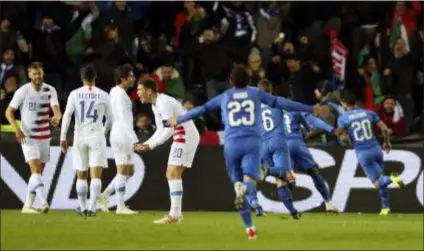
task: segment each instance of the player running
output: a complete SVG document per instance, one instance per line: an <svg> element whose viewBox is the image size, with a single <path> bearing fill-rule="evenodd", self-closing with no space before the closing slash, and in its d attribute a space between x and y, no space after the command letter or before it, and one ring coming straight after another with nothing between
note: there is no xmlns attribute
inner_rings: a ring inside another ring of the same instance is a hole
<svg viewBox="0 0 424 251"><path fill-rule="evenodd" d="M55 88L43 82L44 73L42 64L38 62L33 62L28 67L28 74L31 82L24 85L16 91L6 111L6 118L15 131L16 137L19 143L21 143L24 157L30 168L31 173L28 186L25 203L21 212L27 214L37 214L41 212L33 208L33 205L36 195L41 203L41 211L46 214L49 210L49 206L47 202L42 179L42 173L46 164L49 160L50 155L49 151L51 135L49 124L50 123L54 126L58 125L62 116ZM22 123L20 128L17 124L14 114L19 107ZM50 107L53 111L53 117L49 119Z"/></svg>
<svg viewBox="0 0 424 251"><path fill-rule="evenodd" d="M138 138L133 128L133 122L132 103L126 91L134 85L135 79L132 66L127 64L119 66L114 72L115 81L117 85L110 90L110 101L114 118L110 135L110 140L117 168L117 174L110 184L100 196L100 200L99 200L102 211L108 212L108 198L113 191L113 187L116 192L117 202L117 207L116 214L122 214L127 215L136 214L137 212L129 209L124 202L124 197L127 180L133 175L134 171L133 150L135 145L138 141Z"/></svg>
<svg viewBox="0 0 424 251"><path fill-rule="evenodd" d="M356 105L356 98L354 93L349 90L344 90L341 95L341 104L346 110L338 119L338 126L341 128L346 128L356 153L360 165L365 173L379 191L382 207L380 215L386 215L390 214L390 209L388 185L393 182L400 188L404 188L405 186L403 182L396 174L392 174L390 177L383 174L384 163L382 149L374 134L373 128L377 125L381 130L384 137L383 149L388 153L391 149L390 137L391 131L384 122L380 120L379 116L375 112L359 108Z"/></svg>
<svg viewBox="0 0 424 251"><path fill-rule="evenodd" d="M76 191L79 203L78 213L83 216L96 216L97 204L101 190L102 183L101 179L103 168L107 168L107 149L105 133L110 129L112 122L112 114L110 105L109 96L106 92L96 87L95 82L97 75L93 66L89 65L81 69L81 77L83 86L71 92L68 99L63 119L60 138L60 145L62 152L66 153L68 146L66 138L72 116L74 113L75 123L72 153L74 167L77 171ZM89 176L89 169L91 178L90 187L90 200L87 208L88 185L87 180ZM104 128L103 124L103 118L106 117L106 124Z"/></svg>
<svg viewBox="0 0 424 251"><path fill-rule="evenodd" d="M164 143L173 135L173 142L171 146L166 174L169 186L170 194L171 207L168 215L153 222L157 224L166 224L178 222L182 220L182 205L183 189L182 176L185 168L191 168L196 151L199 144L200 138L199 134L192 120L188 121L180 125L173 128L169 127L168 120L175 116L184 114L186 111L180 102L173 98L167 95L158 93L157 88L157 83L151 79L147 79L138 84L137 89L137 93L142 103L150 103L155 116L155 121L157 128L154 134L145 142L140 146L139 151L143 152L151 150Z"/></svg>
<svg viewBox="0 0 424 251"><path fill-rule="evenodd" d="M230 77L230 81L233 87L222 94L214 98L203 105L194 109L183 115L170 120L170 124L174 126L185 122L201 115L207 112L211 112L221 108L222 116L225 127L225 137L224 154L226 161L228 173L234 185L234 189L236 194L235 204L240 213L243 222L245 226L247 235L249 239L255 239L257 235L251 217L249 204L245 199L246 195L256 194L256 183L259 178L260 152L261 142L261 121L259 120L261 111L261 103L267 104L271 107L278 107L282 109L303 111L310 112L321 112L320 106L313 107L270 95L252 87L247 87L249 76L245 67L237 64L233 69Z"/></svg>

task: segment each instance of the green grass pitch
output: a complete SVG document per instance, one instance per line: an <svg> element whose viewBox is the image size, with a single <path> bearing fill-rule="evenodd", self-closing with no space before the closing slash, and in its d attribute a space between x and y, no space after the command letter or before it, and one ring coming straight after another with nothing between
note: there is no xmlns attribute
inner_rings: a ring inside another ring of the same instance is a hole
<svg viewBox="0 0 424 251"><path fill-rule="evenodd" d="M113 213L105 214L99 213L96 218L85 218L76 216L74 212L54 211L46 215L22 215L19 211L3 210L1 214L1 250L49 249L54 250L65 249L69 250L90 249L102 250L155 249L231 249L254 250L308 249L323 250L335 249L344 250L378 250L423 250L423 215L403 215L395 214L388 216L382 216L367 214L351 214L329 215L317 213L305 213L300 221L296 221L285 215L273 214L260 218L254 217L254 221L258 231L258 240L248 241L238 213L194 212L188 212L184 214L185 219L183 223L171 225L153 225L153 220L163 216L166 212L142 212L138 215L132 216L118 216Z"/></svg>

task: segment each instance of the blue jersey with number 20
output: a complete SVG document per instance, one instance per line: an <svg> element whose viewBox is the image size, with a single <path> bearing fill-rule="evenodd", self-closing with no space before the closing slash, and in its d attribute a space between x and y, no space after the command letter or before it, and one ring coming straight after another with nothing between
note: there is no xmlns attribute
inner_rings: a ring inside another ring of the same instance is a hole
<svg viewBox="0 0 424 251"><path fill-rule="evenodd" d="M374 112L369 110L361 109L353 109L347 111L341 115L338 119L338 127L347 129L354 148L357 151L366 151L374 147L380 147L380 145L374 134L374 130L373 129L380 120L379 116Z"/></svg>

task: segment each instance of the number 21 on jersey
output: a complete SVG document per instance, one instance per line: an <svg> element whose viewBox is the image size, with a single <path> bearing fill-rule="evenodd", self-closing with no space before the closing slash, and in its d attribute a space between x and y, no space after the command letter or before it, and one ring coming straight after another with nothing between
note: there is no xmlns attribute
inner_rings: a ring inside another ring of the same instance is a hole
<svg viewBox="0 0 424 251"><path fill-rule="evenodd" d="M228 116L229 125L233 127L236 127L241 125L246 126L251 126L254 124L255 120L255 105L253 101L251 100L245 100L243 101L232 101L227 104L227 107L229 111ZM245 115L238 118L235 118L237 113L242 113Z"/></svg>
<svg viewBox="0 0 424 251"><path fill-rule="evenodd" d="M90 101L87 110L85 110L86 108L86 102L85 100L81 100L80 102L81 110L81 122L83 123L85 119L93 119L93 123L95 123L96 122L98 117L97 113L97 109L93 109L94 103L94 101Z"/></svg>

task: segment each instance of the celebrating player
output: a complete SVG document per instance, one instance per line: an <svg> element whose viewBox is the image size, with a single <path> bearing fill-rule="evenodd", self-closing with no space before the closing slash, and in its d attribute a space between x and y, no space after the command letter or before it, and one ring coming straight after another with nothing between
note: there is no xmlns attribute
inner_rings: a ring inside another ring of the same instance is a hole
<svg viewBox="0 0 424 251"><path fill-rule="evenodd" d="M127 180L132 176L134 172L133 149L138 140L133 128L133 122L132 104L130 99L126 92L131 87L134 85L135 79L132 66L127 64L119 66L114 72L115 81L117 85L110 90L110 100L112 107L114 118L110 135L110 140L117 168L117 174L103 194L100 195L100 204L102 211L108 211L108 197L113 191L113 187L116 192L117 202L117 208L116 213L127 215L136 214L137 212L129 209L124 203L124 197Z"/></svg>
<svg viewBox="0 0 424 251"><path fill-rule="evenodd" d="M367 176L379 190L379 193L382 205L382 209L379 215L386 215L390 214L390 207L388 191L388 185L394 182L400 189L405 187L403 181L393 173L390 177L383 174L384 163L382 149L374 134L373 128L377 125L381 130L384 137L383 149L388 153L391 149L390 137L391 131L387 126L378 116L375 112L369 110L361 109L356 106L356 98L354 93L349 90L344 90L341 95L341 104L347 110L338 119L338 127L347 129L358 159L360 165Z"/></svg>
<svg viewBox="0 0 424 251"><path fill-rule="evenodd" d="M270 95L261 91L256 88L247 87L249 76L245 67L237 64L233 69L231 74L230 81L233 87L222 94L209 101L205 104L190 111L184 115L171 119L170 122L173 126L183 123L207 112L211 112L221 108L222 116L225 127L225 136L224 155L226 160L228 173L234 185L234 189L236 194L235 204L240 213L245 226L247 235L249 239L256 239L256 231L252 221L249 204L245 199L246 195L256 194L256 183L259 178L260 152L261 142L260 136L261 128L260 114L261 110L261 103L267 104L271 107L278 107L282 109L303 111L310 112L322 112L319 106L313 107Z"/></svg>
<svg viewBox="0 0 424 251"><path fill-rule="evenodd" d="M33 62L28 67L28 74L31 82L24 85L16 91L6 111L6 118L15 131L16 137L19 143L21 143L24 157L30 168L31 174L29 181L26 199L21 213L36 214L40 212L32 207L36 194L41 203L41 211L46 214L49 210L49 206L47 202L42 179L42 173L46 164L49 160L49 151L51 135L49 124L50 123L54 126L58 125L62 117L55 88L43 82L43 78L44 74L42 64L37 62ZM19 107L22 123L20 129L16 122L14 114ZM49 119L50 110L50 106L53 111L53 117Z"/></svg>
<svg viewBox="0 0 424 251"><path fill-rule="evenodd" d="M89 65L81 69L81 77L83 86L71 92L68 98L61 129L60 144L62 151L66 153L68 146L66 137L72 115L75 114L75 122L73 146L72 150L73 154L73 163L77 173L76 191L79 203L79 214L85 216L95 216L95 214L102 184L101 179L102 173L102 169L107 167L107 149L105 133L110 129L112 122L112 116L109 98L108 94L95 86L96 72L93 66ZM89 168L91 177L90 188L90 202L87 208L87 202L88 186L87 182ZM106 126L103 128L103 117L106 116Z"/></svg>
<svg viewBox="0 0 424 251"><path fill-rule="evenodd" d="M186 112L181 103L175 99L167 95L158 93L157 89L157 85L155 81L151 79L147 79L138 84L137 93L142 103L151 103L155 118L157 129L153 135L139 147L139 151L146 151L151 150L167 141L173 134L173 143L171 147L166 174L169 186L170 192L171 207L168 215L153 222L159 224L163 224L174 223L182 220L182 201L183 191L182 176L185 168L191 168L195 154L197 148L200 140L199 134L193 122L189 121L173 128L169 127L168 120L173 117L182 114Z"/></svg>

